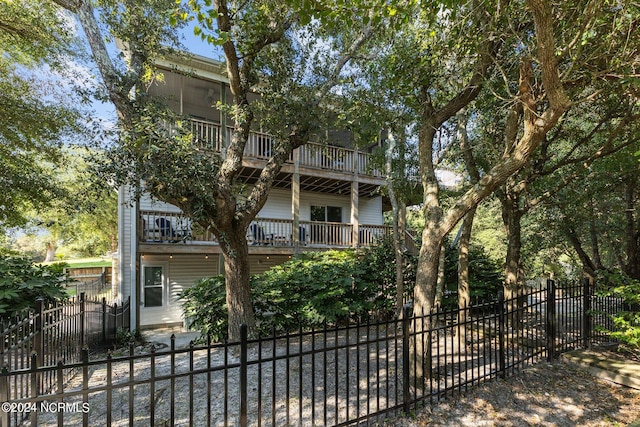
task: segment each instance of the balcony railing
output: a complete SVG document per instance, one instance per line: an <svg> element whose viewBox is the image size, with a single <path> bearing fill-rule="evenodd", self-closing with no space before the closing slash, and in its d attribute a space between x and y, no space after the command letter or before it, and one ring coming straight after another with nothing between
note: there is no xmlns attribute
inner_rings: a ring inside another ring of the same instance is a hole
<svg viewBox="0 0 640 427"><path fill-rule="evenodd" d="M216 238L209 229L205 229L182 214L159 211L150 211L140 210L139 239L140 243L158 243L217 244ZM315 221L299 221L298 236L300 246L319 247L353 247L353 224ZM293 228L293 221L285 219L257 218L248 227L246 238L250 246L270 246L293 247L294 243ZM390 228L385 226L367 225L360 224L358 233L360 246L372 246L382 237L390 233Z"/></svg>
<svg viewBox="0 0 640 427"><path fill-rule="evenodd" d="M343 147L312 143L308 143L299 148L299 166L350 173L357 171L360 174L366 174L378 177L382 176L381 172L371 168L369 154ZM222 150L221 128L220 124L199 119L191 119L191 126L195 142L201 148L218 152ZM251 131L243 155L248 158L267 159L273 154L274 140L269 134ZM232 127L227 127L225 136L227 141L231 140ZM293 162L293 154L288 159L289 164Z"/></svg>

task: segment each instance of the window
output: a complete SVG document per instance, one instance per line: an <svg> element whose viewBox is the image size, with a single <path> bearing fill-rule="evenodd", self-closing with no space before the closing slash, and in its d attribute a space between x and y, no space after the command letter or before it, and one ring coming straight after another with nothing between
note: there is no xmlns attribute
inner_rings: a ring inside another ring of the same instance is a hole
<svg viewBox="0 0 640 427"><path fill-rule="evenodd" d="M319 244L333 244L341 242L341 226L336 224L316 224L311 224L311 242ZM342 207L330 206L315 206L311 205L311 221L337 223L342 223Z"/></svg>
<svg viewBox="0 0 640 427"><path fill-rule="evenodd" d="M334 222L342 222L342 207L330 206L315 206L311 205L311 221Z"/></svg>
<svg viewBox="0 0 640 427"><path fill-rule="evenodd" d="M160 266L145 266L143 270L144 300L144 307L163 307L163 295L164 291L163 280L163 268Z"/></svg>

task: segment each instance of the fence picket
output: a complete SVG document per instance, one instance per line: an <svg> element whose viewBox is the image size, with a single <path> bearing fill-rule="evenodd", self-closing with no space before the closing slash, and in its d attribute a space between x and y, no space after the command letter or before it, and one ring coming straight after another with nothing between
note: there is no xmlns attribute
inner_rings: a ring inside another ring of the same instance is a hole
<svg viewBox="0 0 640 427"><path fill-rule="evenodd" d="M96 412L82 412L82 425L126 423L127 419L114 421L114 407L126 416L128 402L128 424L163 422L195 425L203 423L214 425L307 425L322 421L326 425L354 425L379 423L387 415L409 411L467 389L468 385L512 374L520 365L537 362L604 336L592 332L599 325L607 325L608 317L589 314L592 308L615 311L622 307L620 301L592 295L587 283L563 288L550 282L545 290L534 290L515 303L502 297L498 301L462 307L463 315L455 309L411 314L409 306L404 306L401 319L328 326L277 336L249 340L244 326L240 343L207 343L203 346L175 349L175 336L168 350L156 349L150 354L136 354L131 342L128 355L89 361L87 348L82 350L80 359L41 364L40 359L49 362L61 354L52 345L66 334L50 334L49 330L74 324L72 331L78 331L84 311L99 306L98 316L111 313L101 303L85 301L83 309L77 309L83 300L28 316L29 320L2 324L3 368L0 375L0 401L17 403L42 402L48 399L62 404L80 400ZM64 425L66 415L59 413L0 414L0 427L15 425L30 417L32 426L38 423ZM421 342L432 356L420 362L410 352ZM53 351L52 356L25 353L22 349L33 350L41 337L45 337L43 351ZM67 373L75 373L81 384L66 389ZM164 396L160 388L169 381L171 391ZM255 377L260 384L253 388L248 380ZM424 379L412 374L422 367ZM107 420L93 419L100 411ZM95 400L106 395L98 408ZM271 380L271 385L265 386L260 382ZM99 371L101 382L93 378Z"/></svg>
<svg viewBox="0 0 640 427"><path fill-rule="evenodd" d="M557 323L556 314L556 293L555 282L552 280L547 280L547 287L546 310L546 315L547 355L547 359L550 363L555 356Z"/></svg>

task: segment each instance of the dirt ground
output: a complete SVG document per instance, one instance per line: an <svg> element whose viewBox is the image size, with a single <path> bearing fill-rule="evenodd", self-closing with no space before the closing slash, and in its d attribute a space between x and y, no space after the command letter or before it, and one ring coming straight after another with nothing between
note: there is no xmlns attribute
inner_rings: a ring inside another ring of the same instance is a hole
<svg viewBox="0 0 640 427"><path fill-rule="evenodd" d="M527 367L514 376L504 379L497 379L472 389L465 395L449 399L429 408L425 408L413 417L392 421L391 426L404 427L429 426L560 426L564 427L583 426L624 426L640 418L640 390L621 386L595 377L578 365L562 359L549 363L542 363ZM627 355L626 357L637 362L635 355ZM611 354L611 357L619 358L620 354Z"/></svg>

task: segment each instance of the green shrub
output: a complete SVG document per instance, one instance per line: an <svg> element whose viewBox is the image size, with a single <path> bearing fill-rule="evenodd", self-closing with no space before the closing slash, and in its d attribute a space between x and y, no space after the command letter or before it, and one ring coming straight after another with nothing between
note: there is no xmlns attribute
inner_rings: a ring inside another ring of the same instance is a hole
<svg viewBox="0 0 640 427"><path fill-rule="evenodd" d="M18 315L25 310L34 309L37 300L41 299L48 303L64 300L67 296L64 286L68 279L63 272L64 265L56 264L45 266L34 264L24 257L0 254L0 316L13 316Z"/></svg>
<svg viewBox="0 0 640 427"><path fill-rule="evenodd" d="M395 251L392 238L388 236L378 240L374 246L363 249L360 253L358 260L363 279L370 283L374 289L373 304L372 309L379 317L390 318L394 316L396 305L396 266ZM417 257L412 255L405 251L403 257L405 263L403 267L403 286L405 296L410 298L413 293L416 275Z"/></svg>
<svg viewBox="0 0 640 427"><path fill-rule="evenodd" d="M480 247L471 245L469 249L469 290L472 303L483 302L494 300L503 287L503 275L502 268L489 258ZM445 266L445 294L443 298L443 306L447 308L453 308L458 306L458 249L448 244L446 245Z"/></svg>
<svg viewBox="0 0 640 427"><path fill-rule="evenodd" d="M300 325L304 327L317 326L325 322L332 323L346 321L351 314L357 316L371 310L376 286L365 279L354 251L329 251L327 252L302 254L281 265L275 266L263 274L254 276L251 284L256 314L258 318L260 330L266 332L271 330L284 331L295 329Z"/></svg>
<svg viewBox="0 0 640 427"><path fill-rule="evenodd" d="M602 272L599 277L597 295L608 297L613 297L622 299L624 303L624 309L612 315L613 322L615 327L613 331L606 331L612 338L617 339L626 344L636 349L640 349L640 281L635 279L630 278L618 272Z"/></svg>
<svg viewBox="0 0 640 427"><path fill-rule="evenodd" d="M143 344L145 341L144 337L141 331L138 329L131 330L127 328L118 328L116 332L115 343L117 347L125 347L129 345L132 341L136 344Z"/></svg>
<svg viewBox="0 0 640 427"><path fill-rule="evenodd" d="M378 316L382 311L386 315L393 314L395 301L395 262L391 243L387 241L376 247L362 252L348 251L335 251L303 253L283 264L275 266L266 272L251 278L251 289L257 323L260 333L282 332L322 325L324 323L344 323L355 317L364 318L374 311ZM189 328L200 330L204 338L208 333L213 341L220 341L227 337L227 317L224 276L216 276L201 280L194 286L183 291L180 297ZM415 279L415 263L408 263L406 267L407 273L405 279L410 290Z"/></svg>
<svg viewBox="0 0 640 427"><path fill-rule="evenodd" d="M218 342L222 341L227 337L228 321L226 303L225 278L221 275L211 277L199 280L193 287L186 289L180 293L179 298L182 302L183 309L187 325L190 329L199 330L204 338L209 334L213 342Z"/></svg>

